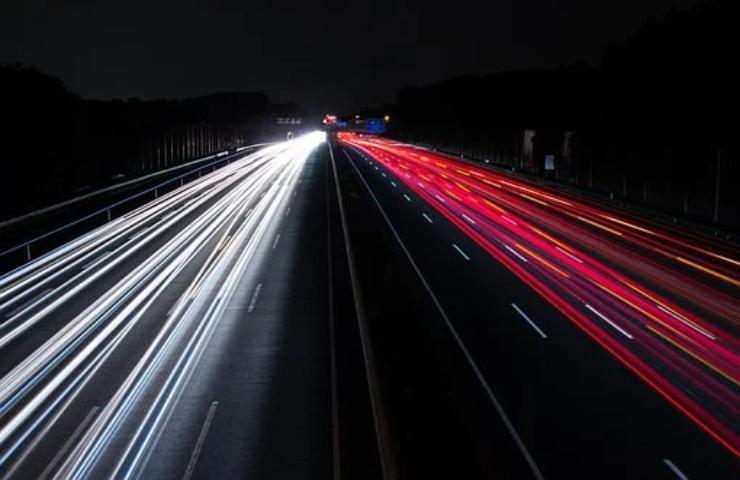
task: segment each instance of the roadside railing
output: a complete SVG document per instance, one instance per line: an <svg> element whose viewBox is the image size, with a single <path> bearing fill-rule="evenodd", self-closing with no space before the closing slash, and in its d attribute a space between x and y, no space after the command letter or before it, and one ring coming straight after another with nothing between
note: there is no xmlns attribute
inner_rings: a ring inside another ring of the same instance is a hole
<svg viewBox="0 0 740 480"><path fill-rule="evenodd" d="M35 236L1 252L0 257L2 261L2 271L8 271L4 260L13 255L19 255L16 262L7 262L14 263L16 267L34 258L32 246L41 242L46 241L88 221L101 217L108 223L112 220L115 209L148 195L153 195L153 199L158 198L160 191L166 189L174 184L184 185L187 177L191 177L188 181L201 177L204 171L210 169L209 173L228 164L237 157L243 156L245 151L259 148L268 144L263 143L239 147L231 153L225 151L170 168L114 185L40 209L6 221L0 222L0 229L21 223L35 217L54 212L66 207L136 184L201 163L208 162L169 179L131 195L99 208L85 215L39 235ZM43 253L51 250L47 248Z"/></svg>

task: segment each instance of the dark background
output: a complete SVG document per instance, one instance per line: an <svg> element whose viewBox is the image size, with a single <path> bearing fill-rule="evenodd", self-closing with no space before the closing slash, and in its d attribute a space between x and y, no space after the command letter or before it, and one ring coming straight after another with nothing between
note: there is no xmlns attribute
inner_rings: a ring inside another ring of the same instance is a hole
<svg viewBox="0 0 740 480"><path fill-rule="evenodd" d="M392 115L389 134L521 171L616 200L648 207L729 231L738 229L738 158L737 131L740 108L737 67L739 18L733 1L628 1L370 2L287 2L254 4L229 0L213 1L110 2L33 0L0 4L0 101L3 124L0 154L5 169L0 187L0 216L6 218L113 182L248 143L279 137L275 125L278 117L303 116L305 128L326 112ZM555 172L543 171L545 154L555 155Z"/></svg>
<svg viewBox="0 0 740 480"><path fill-rule="evenodd" d="M486 1L390 0L349 2L341 0L254 2L239 0L131 0L126 2L103 0L8 0L0 3L0 59L7 63L21 61L63 79L75 93L87 98L178 98L204 95L220 91L264 91L277 102L294 101L308 109L349 111L393 101L398 88L407 85L422 85L470 73L487 74L527 68L550 68L582 59L596 63L604 46L619 41L649 18L662 18L673 9L700 4L699 0L510 0Z"/></svg>

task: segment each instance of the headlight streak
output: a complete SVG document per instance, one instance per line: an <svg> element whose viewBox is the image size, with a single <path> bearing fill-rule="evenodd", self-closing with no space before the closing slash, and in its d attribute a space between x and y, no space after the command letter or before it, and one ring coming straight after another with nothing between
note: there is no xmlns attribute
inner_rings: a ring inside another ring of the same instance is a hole
<svg viewBox="0 0 740 480"><path fill-rule="evenodd" d="M161 427L163 417L197 360L268 226L278 217L277 210L291 193L301 169L311 152L324 138L323 134L312 134L259 151L154 201L0 278L0 309L23 303L18 301L58 276L73 275L51 292L56 298L39 309L38 301L14 315L17 325L0 338L1 349L111 269L185 218L197 212L196 218L150 255L91 305L79 314L2 378L0 385L0 468L4 465L48 418L57 418L59 405L67 405L124 337L139 321L164 290L201 251L218 239L191 283L174 305L152 343L122 386L102 411L60 471L81 478L95 466L114 433L128 417L142 392L149 388L158 388L150 383L157 375L157 367L177 356L177 367L165 383L136 435L142 442L129 445L119 467L129 472L141 463L143 447L151 443L154 431ZM133 237L121 242L120 237L132 233ZM185 332L196 332L188 338Z"/></svg>
<svg viewBox="0 0 740 480"><path fill-rule="evenodd" d="M735 334L739 322L737 252L730 246L716 244L667 227L651 224L609 208L595 205L427 151L419 159L418 148L351 134L338 134L342 143L382 165L534 290L736 456L740 454L737 419L739 415L740 342ZM704 278L689 278L684 272L688 266ZM664 259L660 264L654 258L656 253Z"/></svg>

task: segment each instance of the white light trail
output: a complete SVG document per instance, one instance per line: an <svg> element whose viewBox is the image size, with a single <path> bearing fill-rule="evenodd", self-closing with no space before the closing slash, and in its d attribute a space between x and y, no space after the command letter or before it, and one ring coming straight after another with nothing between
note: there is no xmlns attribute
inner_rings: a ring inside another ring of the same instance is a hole
<svg viewBox="0 0 740 480"><path fill-rule="evenodd" d="M126 478L136 471L165 417L165 413L187 380L187 374L198 360L246 268L250 264L270 224L281 219L280 212L294 190L306 159L326 135L317 132L263 149L175 190L73 241L0 278L0 313L24 305L19 319L0 331L0 350L60 308L116 268L130 266L133 255L146 253L145 259L131 268L124 276L0 379L0 466L15 454L21 443L12 439L26 438L39 428L54 406L64 404L64 398L87 382L103 351L109 353L148 311L164 291L202 251L209 254L167 315L152 343L89 429L60 471L73 478L88 476L109 446L110 440L145 392L153 388L157 392L115 472ZM42 294L44 302L25 303L52 287L53 291ZM168 234L167 240L149 252L154 241Z"/></svg>

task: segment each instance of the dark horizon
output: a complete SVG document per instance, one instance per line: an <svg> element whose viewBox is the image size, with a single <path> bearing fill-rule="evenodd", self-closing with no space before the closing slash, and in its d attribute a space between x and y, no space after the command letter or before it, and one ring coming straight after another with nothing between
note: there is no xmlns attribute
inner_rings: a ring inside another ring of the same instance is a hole
<svg viewBox="0 0 740 480"><path fill-rule="evenodd" d="M400 88L425 85L467 75L484 75L521 70L552 68L579 62L596 65L606 46L621 42L652 19L664 19L671 11L688 9L706 2L691 0L654 0L632 4L614 1L603 4L574 0L556 5L523 2L446 9L441 2L399 6L392 3L341 5L330 2L322 9L299 3L279 9L255 9L226 0L217 6L156 5L97 6L83 0L70 5L6 4L0 7L0 60L5 64L19 62L61 79L74 93L88 99L181 99L228 91L263 91L275 102L294 102L312 112L353 112L394 102Z"/></svg>

